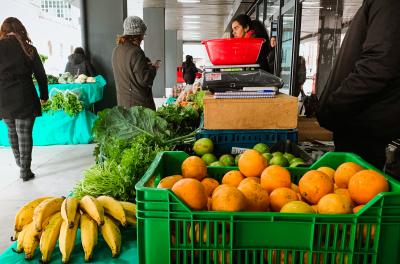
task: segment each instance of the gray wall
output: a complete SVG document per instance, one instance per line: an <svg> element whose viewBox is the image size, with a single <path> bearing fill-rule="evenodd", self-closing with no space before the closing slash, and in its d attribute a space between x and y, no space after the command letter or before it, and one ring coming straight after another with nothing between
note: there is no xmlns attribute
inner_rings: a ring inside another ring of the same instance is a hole
<svg viewBox="0 0 400 264"><path fill-rule="evenodd" d="M166 87L174 87L176 80L177 55L177 30L165 30L165 49L166 55L165 53L166 64L165 62L166 68Z"/></svg>
<svg viewBox="0 0 400 264"><path fill-rule="evenodd" d="M156 79L154 80L153 89L153 96L157 98L158 97L163 97L165 93L166 82L165 75L166 64L165 55L165 8L143 8L143 18L148 27L144 41L144 51L147 57L153 62L158 59L162 61L161 65L157 73Z"/></svg>
<svg viewBox="0 0 400 264"><path fill-rule="evenodd" d="M117 35L123 33L123 21L127 15L127 7L126 0L115 0L111 1L107 0L84 0L86 5L85 11L86 15L86 28L87 32L85 37L86 41L85 46L88 50L94 67L97 73L103 75L107 81L107 85L104 91L103 100L96 104L96 110L100 110L106 108L115 106L117 104L116 97L116 91L112 68L111 58L113 49L116 46L115 41Z"/></svg>
<svg viewBox="0 0 400 264"><path fill-rule="evenodd" d="M183 61L183 41L182 39L178 39L177 42L177 65L181 65Z"/></svg>

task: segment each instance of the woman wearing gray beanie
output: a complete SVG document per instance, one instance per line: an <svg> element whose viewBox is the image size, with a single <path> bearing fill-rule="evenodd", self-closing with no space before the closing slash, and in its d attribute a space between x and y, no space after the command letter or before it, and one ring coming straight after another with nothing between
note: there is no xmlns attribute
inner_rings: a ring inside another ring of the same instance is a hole
<svg viewBox="0 0 400 264"><path fill-rule="evenodd" d="M155 105L152 92L152 87L159 65L159 61L152 63L145 55L140 45L144 38L147 28L143 20L136 16L130 16L125 19L123 25L124 31L123 35L117 37L117 46L114 50L112 56L112 63L117 92L117 97L118 105L127 108L134 106L143 106L155 110Z"/></svg>

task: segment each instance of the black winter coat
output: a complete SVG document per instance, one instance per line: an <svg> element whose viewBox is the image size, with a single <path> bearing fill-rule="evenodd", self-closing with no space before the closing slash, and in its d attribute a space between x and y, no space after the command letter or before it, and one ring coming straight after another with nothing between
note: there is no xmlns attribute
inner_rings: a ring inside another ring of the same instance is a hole
<svg viewBox="0 0 400 264"><path fill-rule="evenodd" d="M198 71L195 64L193 63L191 63L183 62L182 67L183 75L184 81L185 79L186 84L193 84L196 78L196 74Z"/></svg>
<svg viewBox="0 0 400 264"><path fill-rule="evenodd" d="M65 72L69 72L73 75L84 74L88 76L95 76L94 70L89 61L84 55L76 53L72 54L68 57L68 62L65 69Z"/></svg>
<svg viewBox="0 0 400 264"><path fill-rule="evenodd" d="M34 47L34 56L32 61L25 53L17 40L13 35L0 40L0 118L7 119L23 119L41 115L41 107L39 97L36 91L32 78L33 73L38 83L40 94L40 99L47 100L48 96L47 77L42 63L36 49Z"/></svg>
<svg viewBox="0 0 400 264"><path fill-rule="evenodd" d="M156 108L152 92L153 83L156 76L157 70L151 63L151 62L145 55L141 47L132 44L126 41L125 43L116 47L113 52L112 57L112 64L113 70L117 93L118 106L121 106L125 108L129 108L135 106L141 106L155 110Z"/></svg>
<svg viewBox="0 0 400 264"><path fill-rule="evenodd" d="M320 106L317 114L320 125L332 131L338 135L343 135L351 139L366 138L372 141L379 140L383 142L392 140L400 137L400 40L400 0L366 0L355 16L347 33L325 88L320 98Z"/></svg>

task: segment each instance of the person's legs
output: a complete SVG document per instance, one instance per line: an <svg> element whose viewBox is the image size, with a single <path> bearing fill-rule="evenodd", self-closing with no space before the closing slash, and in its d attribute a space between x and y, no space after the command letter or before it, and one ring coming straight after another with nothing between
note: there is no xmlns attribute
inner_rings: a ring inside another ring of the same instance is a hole
<svg viewBox="0 0 400 264"><path fill-rule="evenodd" d="M18 135L19 143L19 147L21 167L20 176L24 181L31 179L35 176L34 175L31 170L32 150L33 145L32 132L35 119L33 117L26 119L16 119L16 130Z"/></svg>
<svg viewBox="0 0 400 264"><path fill-rule="evenodd" d="M20 155L19 148L18 137L16 129L16 120L14 119L4 119L4 121L6 124L8 128L8 136L11 147L15 158L16 163L20 168Z"/></svg>

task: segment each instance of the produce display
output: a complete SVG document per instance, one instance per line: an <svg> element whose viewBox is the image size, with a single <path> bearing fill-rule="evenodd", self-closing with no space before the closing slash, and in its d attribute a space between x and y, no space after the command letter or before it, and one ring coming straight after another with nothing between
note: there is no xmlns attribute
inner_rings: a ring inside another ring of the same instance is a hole
<svg viewBox="0 0 400 264"><path fill-rule="evenodd" d="M61 91L52 95L52 96L42 107L43 112L48 112L62 110L67 114L70 116L74 116L80 113L80 112L84 110L84 108L83 103L79 100L79 96L71 91L61 92Z"/></svg>
<svg viewBox="0 0 400 264"><path fill-rule="evenodd" d="M73 83L95 83L96 81L94 77L89 77L84 74L82 74L75 76L68 72L61 74L59 78L58 79L58 83L62 84Z"/></svg>
<svg viewBox="0 0 400 264"><path fill-rule="evenodd" d="M196 156L191 156L184 161L181 166L182 175L174 175L163 178L158 185L158 188L167 188L194 210L205 210L230 212L247 211L269 211L285 213L349 214L354 213L380 193L389 191L389 186L385 177L376 171L365 169L356 163L350 162L343 163L335 170L328 167L321 167L316 170L311 170L305 173L298 182L293 182L289 170L279 165L270 165L267 160L259 151L252 149L244 152L238 160L238 170L232 170L226 173L220 183L215 179L207 177L207 165L204 160Z"/></svg>
<svg viewBox="0 0 400 264"><path fill-rule="evenodd" d="M91 195L95 197L102 195L109 195L120 200L131 200L135 198L135 184L144 174L159 151L173 150L182 145L194 143L195 137L195 132L200 121L200 113L194 106L164 106L155 111L141 107L134 107L127 109L116 107L99 112L99 117L94 126L93 131L94 140L97 144L94 153L96 160L96 164L86 171L82 180L75 185L74 195L80 198L86 195Z"/></svg>
<svg viewBox="0 0 400 264"><path fill-rule="evenodd" d="M196 141L193 146L193 150L196 155L200 157L205 161L208 166L237 166L241 154L234 156L230 154L225 154L220 156L219 159L213 154L214 144L212 140L208 138L201 138ZM259 152L267 162L271 165L276 165L293 167L297 167L306 164L301 158L297 157L290 153L284 153L277 151L270 154L270 149L267 144L259 143L254 145L253 149Z"/></svg>
<svg viewBox="0 0 400 264"><path fill-rule="evenodd" d="M29 202L19 209L15 217L15 234L13 239L17 241L17 245L15 252L20 253L25 252L25 259L30 260L34 257L35 250L39 247L41 254L41 263L49 263L51 258L52 253L56 246L57 240L59 249L62 255L62 263L68 263L70 257L74 249L77 231L79 228L81 233L81 241L84 253L83 260L90 261L94 253L98 238L100 232L110 249L113 257L117 257L120 253L121 247L121 233L120 226L136 225L136 204L128 202L121 202L109 196L102 196L95 198L91 196L84 196L81 200L73 197L64 198L52 197L41 197Z"/></svg>

